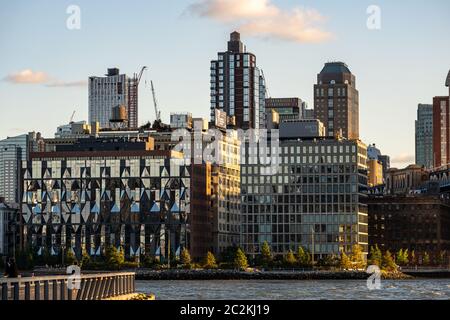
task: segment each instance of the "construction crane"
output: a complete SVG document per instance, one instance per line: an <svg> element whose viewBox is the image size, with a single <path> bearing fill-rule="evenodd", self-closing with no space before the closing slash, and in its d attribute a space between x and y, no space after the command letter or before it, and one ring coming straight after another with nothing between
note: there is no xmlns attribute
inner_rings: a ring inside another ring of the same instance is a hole
<svg viewBox="0 0 450 320"><path fill-rule="evenodd" d="M153 84L153 82L151 79L151 87L153 99L154 106L155 112L156 121L160 122L161 121L161 117L160 112L158 109L157 103L156 96Z"/></svg>
<svg viewBox="0 0 450 320"><path fill-rule="evenodd" d="M76 110L74 110L70 118L70 119L69 123L73 123L74 116L76 112Z"/></svg>
<svg viewBox="0 0 450 320"><path fill-rule="evenodd" d="M147 69L149 68L147 66L143 66L140 71L138 75L135 75L136 86L138 86L140 82L143 72Z"/></svg>

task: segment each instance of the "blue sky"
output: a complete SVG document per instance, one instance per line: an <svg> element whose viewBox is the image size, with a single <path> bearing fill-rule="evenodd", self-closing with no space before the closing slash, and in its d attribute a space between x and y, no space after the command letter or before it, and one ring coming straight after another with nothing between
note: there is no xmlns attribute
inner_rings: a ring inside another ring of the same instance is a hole
<svg viewBox="0 0 450 320"><path fill-rule="evenodd" d="M145 1L84 0L58 1L42 0L30 1L3 1L0 7L0 46L1 50L0 77L0 139L30 131L40 131L47 137L52 137L57 126L68 122L72 112L76 110L75 120L87 120L87 87L78 85L68 86L47 86L43 83L18 83L7 80L24 69L42 73L49 83L69 84L87 80L89 75L103 75L108 67L115 66L129 74L137 72L142 65L150 66L140 86L139 117L141 123L154 119L149 81L153 79L164 120L168 120L171 112L190 111L197 116L209 117L209 61L225 48L230 32L243 26L239 20L225 20L213 15L203 16L188 9L197 0ZM302 10L313 9L325 20L313 22L314 26L332 36L320 42L297 41L274 34L243 33L242 38L248 50L256 54L258 65L264 70L270 94L274 97L297 96L307 101L312 108L313 85L324 63L331 60L344 60L355 75L360 96L360 135L364 142L377 144L383 152L391 155L393 165L401 166L414 161L414 124L417 103L432 103L432 96L448 94L448 88L444 87L445 78L450 68L449 16L450 2L446 0L422 1L392 0L388 1L364 0L343 1L321 0L300 1L284 0L246 0L260 2L289 16L298 8ZM67 8L72 3L81 8L81 30L66 29ZM369 30L365 24L368 17L366 10L369 5L378 5L381 10L381 30ZM275 27L283 31L290 30L275 19Z"/></svg>

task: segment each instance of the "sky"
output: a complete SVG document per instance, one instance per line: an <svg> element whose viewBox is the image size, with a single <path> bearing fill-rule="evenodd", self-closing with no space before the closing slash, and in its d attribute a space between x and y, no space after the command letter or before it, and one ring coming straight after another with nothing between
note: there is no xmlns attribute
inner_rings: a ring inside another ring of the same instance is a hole
<svg viewBox="0 0 450 320"><path fill-rule="evenodd" d="M94 1L82 0L17 0L1 2L0 8L0 139L38 130L46 137L53 137L57 126L68 123L73 112L75 121L88 119L88 92L86 84L89 76L105 74L107 67L118 67L122 72L132 75L145 65L149 67L142 77L139 94L139 122L142 124L155 119L150 84L153 80L163 120L168 122L170 113L190 111L196 116L209 117L209 65L219 51L225 51L230 32L237 30L248 50L256 55L258 66L264 70L269 93L273 97L299 97L313 107L313 86L325 62L344 61L355 75L360 97L360 138L365 143L375 143L383 153L391 156L391 166L402 167L414 162L414 123L418 103L432 103L433 96L448 95L445 79L450 67L450 0L423 1L415 0L306 0L146 0L98 0ZM71 10L74 4L80 13ZM380 11L371 11L374 4Z"/></svg>

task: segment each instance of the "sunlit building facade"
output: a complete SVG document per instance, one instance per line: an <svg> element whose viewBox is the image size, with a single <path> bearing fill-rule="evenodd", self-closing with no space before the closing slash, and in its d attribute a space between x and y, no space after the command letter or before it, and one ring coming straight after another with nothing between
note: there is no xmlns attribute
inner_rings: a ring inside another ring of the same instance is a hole
<svg viewBox="0 0 450 320"><path fill-rule="evenodd" d="M296 140L298 139L280 141L280 165L277 173L268 175L263 174L263 164L246 164L241 167L242 215L241 243L246 253L253 257L259 254L263 243L267 241L275 254L282 255L301 246L313 253L316 259L338 254L343 251L350 252L353 245L358 244L362 246L364 253L368 252L367 206L362 202L367 188L367 156L366 145L357 140L313 139Z"/></svg>

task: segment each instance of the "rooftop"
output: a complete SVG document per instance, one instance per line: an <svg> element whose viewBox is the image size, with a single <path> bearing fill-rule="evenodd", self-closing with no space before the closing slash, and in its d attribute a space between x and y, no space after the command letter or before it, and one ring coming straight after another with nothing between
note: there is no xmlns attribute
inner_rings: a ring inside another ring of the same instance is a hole
<svg viewBox="0 0 450 320"><path fill-rule="evenodd" d="M321 74L325 74L326 73L330 74L341 73L351 73L351 72L348 67L344 62L327 62L329 63L325 63L325 65L321 72Z"/></svg>

